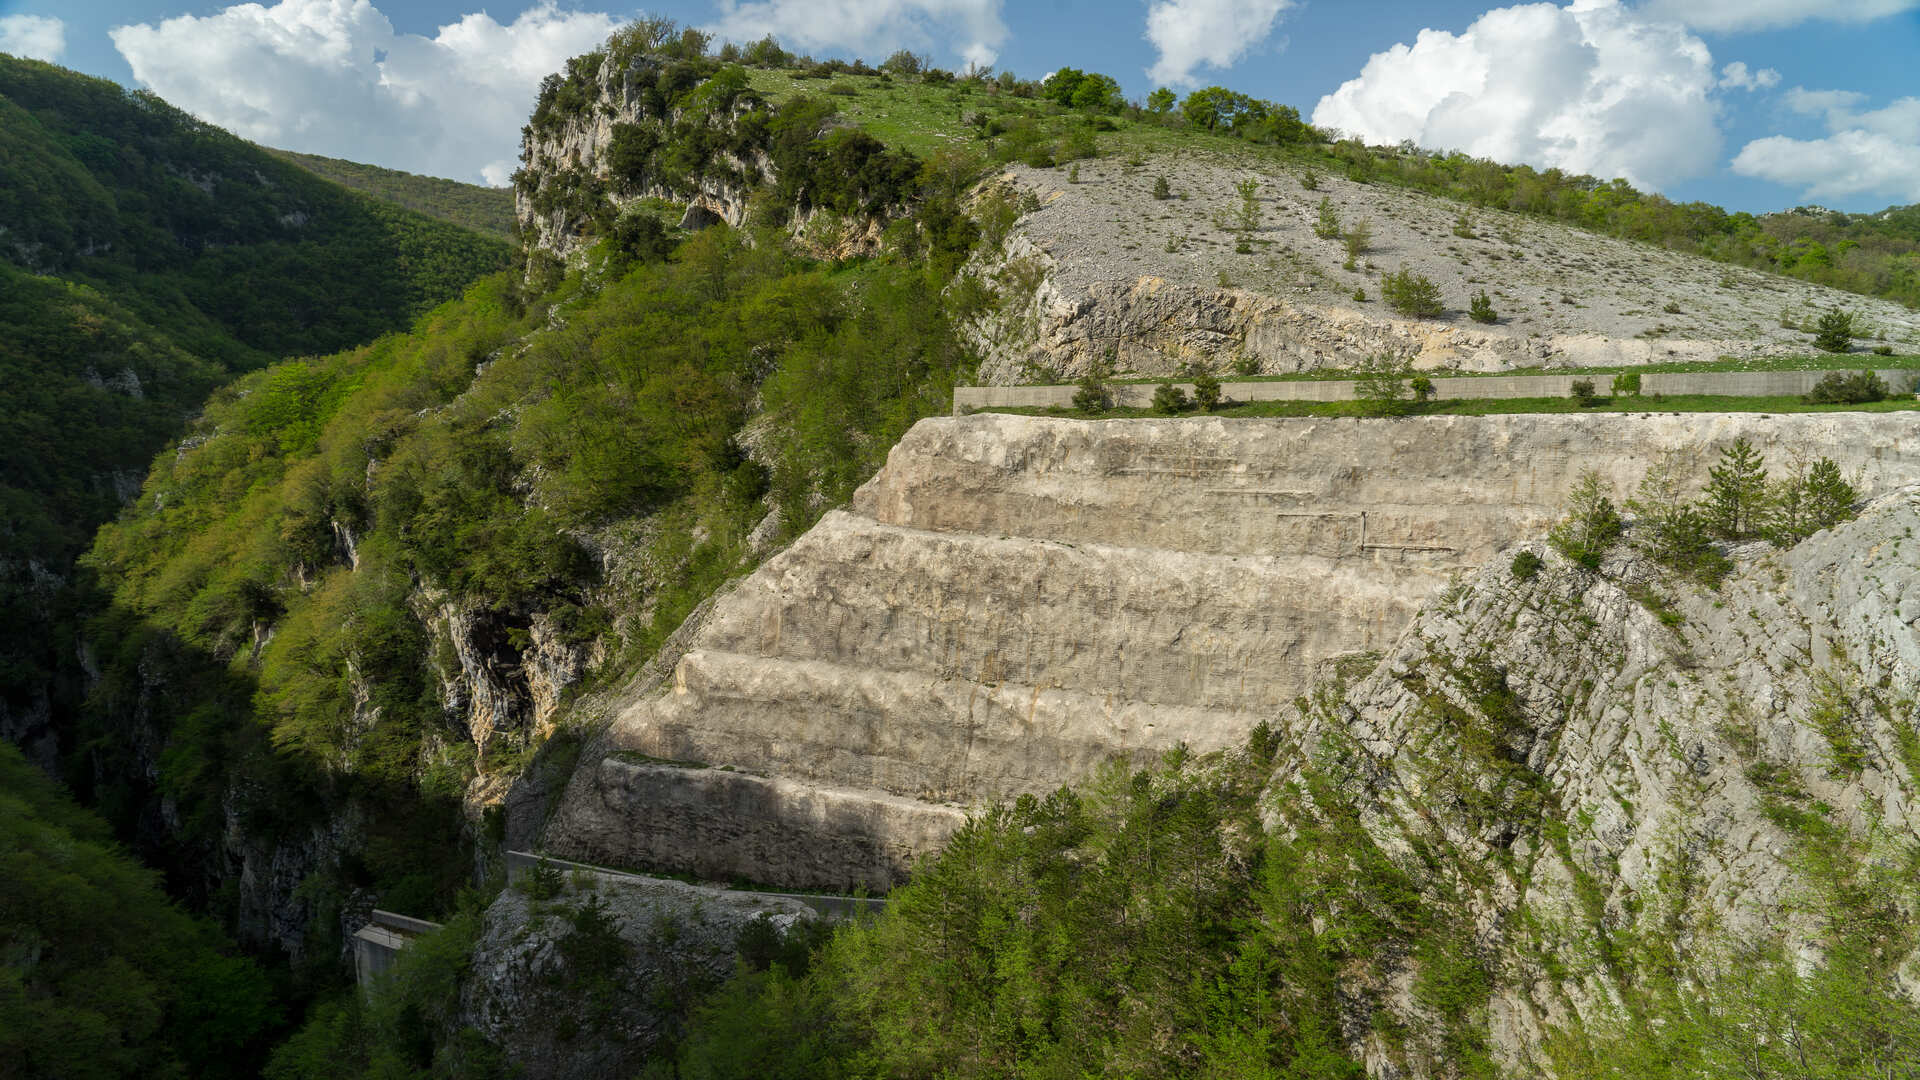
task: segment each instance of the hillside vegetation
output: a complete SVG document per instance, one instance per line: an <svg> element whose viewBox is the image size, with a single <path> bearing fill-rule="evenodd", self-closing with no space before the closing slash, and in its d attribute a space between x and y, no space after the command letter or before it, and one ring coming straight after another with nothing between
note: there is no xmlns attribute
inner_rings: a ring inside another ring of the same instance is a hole
<svg viewBox="0 0 1920 1080"><path fill-rule="evenodd" d="M265 972L236 953L214 925L183 912L162 892L157 874L136 864L115 844L105 823L67 798L12 745L0 741L0 958L0 1054L7 1075L30 1078L187 1077L245 1077L255 1069L262 1041L279 1023L278 1009Z"/></svg>
<svg viewBox="0 0 1920 1080"><path fill-rule="evenodd" d="M432 218L502 240L511 240L513 221L513 197L510 189L485 187L436 177L430 177L345 160L278 149L268 149L271 154L350 189L405 208Z"/></svg>
<svg viewBox="0 0 1920 1080"><path fill-rule="evenodd" d="M752 51L742 56L752 85L776 103L794 95L828 96L847 118L889 143L922 152L971 147L999 161L1045 167L1096 156L1129 159L1197 151L1231 151L1257 166L1284 168L1298 176L1334 176L1437 194L1471 206L1510 211L1920 308L1920 207L1895 207L1873 215L1808 210L1771 214L1731 213L1705 202L1677 203L1618 180L1499 163L1458 154L1339 141L1300 123L1298 111L1215 87L1195 92L1179 104L1147 109L1121 101L1116 94L1077 107L1046 85L1001 74L989 79L956 78L941 72L912 75L832 63L795 67L786 55L756 67Z"/></svg>
<svg viewBox="0 0 1920 1080"><path fill-rule="evenodd" d="M75 787L189 899L264 953L282 953L308 1022L273 1058L268 1076L505 1076L503 1054L453 1019L480 904L463 890L496 867L511 830L534 828L597 723L593 691L633 680L698 606L849 497L914 421L943 411L978 359L960 328L999 308L1020 282L963 270L976 252L1001 245L1024 208L1015 196L975 188L997 163L1046 168L1102 154L1226 152L1461 197L1729 259L1760 259L1768 226L1592 180L1320 140L1291 109L1205 91L1192 107L1130 108L1095 74L1051 84L796 62L771 43L709 57L706 40L651 27L549 78L529 129L537 135L591 111L601 66L649 56L648 126L617 133L612 176L522 173L515 182L539 213L574 212L583 253L470 280L498 246L346 194L140 96L89 86L70 115L46 88L71 75L12 61L0 117L18 146L14 250L46 302L21 308L51 352L82 354L97 339L152 356L134 373L186 401L232 372L82 560L101 593L83 629L95 681L67 741ZM900 892L886 917L813 941L743 943L740 974L704 1001L687 1001L651 1076L1357 1076L1366 1067L1343 1026L1392 981L1422 1009L1417 1026L1385 1009L1365 1015L1364 1037L1437 1076L1499 1076L1488 1026L1497 968L1460 897L1516 867L1435 842L1389 852L1369 829L1366 761L1320 714L1226 754L1108 773L1083 789L988 809ZM1811 1031L1803 1061L1832 1075L1920 1047L1911 1008L1885 991L1912 938L1891 916L1913 903L1841 836L1807 823L1807 878L1832 914L1827 954L1811 968L1771 945L1695 971L1671 939L1615 940L1604 912L1572 914L1584 976L1621 991L1622 1016L1663 1036L1563 1023L1543 1050L1566 1076L1725 1074L1747 1030ZM1476 830L1511 817L1568 864L1564 818L1543 815L1548 785L1507 742L1521 721L1505 679L1472 671L1435 690L1436 757L1471 768L1445 795ZM368 1000L343 984L341 941L367 906L447 919ZM749 220L682 234L606 201L624 179L742 187ZM1823 271L1769 249L1767 269L1839 274L1880 296L1908 297L1912 241L1852 247ZM607 1007L614 944L589 914L565 951L584 974L577 1026ZM855 259L786 231L808 210L875 218L875 242ZM54 408L109 410L116 375L103 372ZM1859 1017L1869 1033L1850 1045L1848 1032L1802 1018ZM96 108L110 125L97 140L66 119ZM189 173L165 156L178 144L211 154ZM66 450L51 422L21 430L54 453ZM234 1006L241 1042L266 1022ZM333 221L343 246L307 246ZM102 513L104 494L59 513ZM739 167L764 153L775 176ZM326 288L292 296L305 274Z"/></svg>
<svg viewBox="0 0 1920 1080"><path fill-rule="evenodd" d="M8 447L0 463L0 503L9 509L0 541L0 727L20 738L19 726L46 723L51 682L70 656L73 595L62 590L72 561L95 529L134 493L151 457L219 383L287 355L336 350L401 326L508 260L506 245L343 189L188 116L152 95L33 61L0 56L0 432Z"/></svg>

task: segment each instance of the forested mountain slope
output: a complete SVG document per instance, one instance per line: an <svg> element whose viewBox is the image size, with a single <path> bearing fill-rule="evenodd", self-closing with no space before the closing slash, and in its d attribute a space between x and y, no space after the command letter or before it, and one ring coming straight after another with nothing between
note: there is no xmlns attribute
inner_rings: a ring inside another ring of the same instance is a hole
<svg viewBox="0 0 1920 1080"><path fill-rule="evenodd" d="M513 222L513 201L510 189L485 187L436 177L423 176L356 162L285 150L268 149L274 155L349 188L430 217L503 240L510 240Z"/></svg>
<svg viewBox="0 0 1920 1080"><path fill-rule="evenodd" d="M0 532L0 732L44 744L58 695L72 703L75 687L54 690L55 677L74 677L68 566L98 525L134 494L152 456L220 382L284 356L334 350L402 326L478 277L507 263L506 245L345 190L143 94L36 61L0 56L0 438L0 498L9 526Z"/></svg>

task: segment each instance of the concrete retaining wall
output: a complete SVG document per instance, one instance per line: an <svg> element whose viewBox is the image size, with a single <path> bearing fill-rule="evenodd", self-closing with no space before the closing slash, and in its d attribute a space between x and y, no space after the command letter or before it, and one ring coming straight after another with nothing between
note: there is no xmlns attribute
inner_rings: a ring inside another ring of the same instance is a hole
<svg viewBox="0 0 1920 1080"><path fill-rule="evenodd" d="M1641 375L1642 395L1794 396L1807 393L1831 371L1648 373ZM1589 379L1603 396L1610 392L1611 374L1570 374L1562 375L1462 377L1435 378L1436 396L1442 400L1567 397L1575 380ZM1354 380L1293 380L1222 383L1223 398L1233 402L1294 401L1321 402L1354 400ZM1075 385L957 387L954 399L954 415L985 408L1032 408L1071 407ZM1127 408L1150 407L1157 383L1110 384L1114 406ZM1912 370L1884 370L1875 372L1897 393L1909 391L1920 372ZM1192 383L1175 383L1190 395Z"/></svg>
<svg viewBox="0 0 1920 1080"><path fill-rule="evenodd" d="M415 936L439 929L441 924L376 909L370 913L370 923L353 934L353 948L357 980L363 991L371 988L375 981L391 967L399 953Z"/></svg>
<svg viewBox="0 0 1920 1080"><path fill-rule="evenodd" d="M884 911L887 902L884 898L843 896L746 890L728 890L729 893L792 900L804 904L824 916L835 919L851 919L862 914L878 914ZM505 854L509 882L515 882L542 863L566 872L583 871L616 881L621 878L647 879L648 875L619 871L527 852L510 851Z"/></svg>

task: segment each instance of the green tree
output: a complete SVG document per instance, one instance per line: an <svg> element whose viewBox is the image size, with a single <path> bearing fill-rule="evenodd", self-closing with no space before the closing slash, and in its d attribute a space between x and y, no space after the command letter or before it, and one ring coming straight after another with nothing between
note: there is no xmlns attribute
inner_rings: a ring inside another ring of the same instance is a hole
<svg viewBox="0 0 1920 1080"><path fill-rule="evenodd" d="M1347 226L1344 237L1350 270L1351 264L1370 249L1372 237L1372 228L1370 219L1363 218Z"/></svg>
<svg viewBox="0 0 1920 1080"><path fill-rule="evenodd" d="M1849 351L1856 332L1853 313L1837 308L1832 308L1820 317L1816 324L1815 346L1823 350L1835 353L1844 353Z"/></svg>
<svg viewBox="0 0 1920 1080"><path fill-rule="evenodd" d="M1157 176L1152 187L1152 197L1157 200L1164 201L1173 197L1169 182L1165 176Z"/></svg>
<svg viewBox="0 0 1920 1080"><path fill-rule="evenodd" d="M1758 535L1767 499L1768 486L1764 463L1760 455L1744 436L1722 450L1720 464L1709 469L1710 478L1704 497L1703 511L1709 526L1715 535L1727 540L1746 540Z"/></svg>
<svg viewBox="0 0 1920 1080"><path fill-rule="evenodd" d="M1760 517L1759 532L1778 547L1790 547L1820 531L1851 519L1859 494L1845 479L1833 460L1822 457L1810 463L1801 462L1779 481L1769 487L1766 503Z"/></svg>
<svg viewBox="0 0 1920 1080"><path fill-rule="evenodd" d="M1498 315L1494 308L1489 294L1483 289L1474 294L1470 301L1469 316L1473 321L1485 324L1492 324L1498 320Z"/></svg>
<svg viewBox="0 0 1920 1080"><path fill-rule="evenodd" d="M1567 496L1565 516L1550 530L1549 541L1566 557L1588 570L1597 570L1606 552L1623 533L1623 523L1605 483L1596 470L1590 469L1582 473Z"/></svg>
<svg viewBox="0 0 1920 1080"><path fill-rule="evenodd" d="M1314 229L1315 235L1323 239L1338 239L1342 233L1342 225L1337 211L1329 198L1323 198L1319 205Z"/></svg>
<svg viewBox="0 0 1920 1080"><path fill-rule="evenodd" d="M1204 411L1211 412L1222 403L1222 390L1220 380L1208 370L1200 369L1193 372L1194 392L1194 402Z"/></svg>
<svg viewBox="0 0 1920 1080"><path fill-rule="evenodd" d="M1177 97L1173 91L1165 87L1160 87L1148 94L1146 101L1146 109L1155 116L1164 116L1170 113L1177 101Z"/></svg>
<svg viewBox="0 0 1920 1080"><path fill-rule="evenodd" d="M1241 199L1237 212L1236 223L1244 239L1260 229L1262 221L1262 209L1259 199L1260 184L1256 178L1248 177L1236 183L1235 188Z"/></svg>
<svg viewBox="0 0 1920 1080"><path fill-rule="evenodd" d="M1171 382L1162 382L1156 387L1152 399L1152 406L1156 412L1168 415L1180 413L1189 407L1190 403L1184 390Z"/></svg>
<svg viewBox="0 0 1920 1080"><path fill-rule="evenodd" d="M1668 568L1714 585L1730 565L1712 546L1707 518L1685 495L1677 460L1671 453L1653 463L1626 507L1636 516L1636 543L1650 559Z"/></svg>

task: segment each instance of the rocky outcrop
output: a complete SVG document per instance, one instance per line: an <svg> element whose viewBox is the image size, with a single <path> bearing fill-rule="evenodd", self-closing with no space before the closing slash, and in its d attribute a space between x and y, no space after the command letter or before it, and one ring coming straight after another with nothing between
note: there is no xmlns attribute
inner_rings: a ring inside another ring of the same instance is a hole
<svg viewBox="0 0 1920 1080"><path fill-rule="evenodd" d="M515 1074L532 1078L633 1076L698 996L733 972L742 932L759 919L778 935L815 915L799 901L688 885L673 881L598 874L574 869L558 874L558 894L536 898L522 885L503 890L487 910L460 1001L459 1026L473 1028L505 1050Z"/></svg>
<svg viewBox="0 0 1920 1080"><path fill-rule="evenodd" d="M1670 955L1696 978L1729 947L1784 939L1789 954L1812 958L1825 914L1795 862L1805 820L1850 833L1866 859L1888 858L1920 838L1920 714L1911 695L1920 681L1920 487L1887 493L1854 520L1782 552L1757 543L1735 550L1737 570L1717 591L1682 583L1620 547L1596 575L1573 566L1539 542L1526 545L1545 567L1524 578L1501 558L1428 607L1372 671L1349 686L1328 686L1279 726L1299 748L1279 769L1269 792L1269 827L1289 832L1314 811L1297 781L1308 766L1334 770L1373 840L1429 899L1450 906L1493 978L1487 1021L1494 1049L1522 1074L1539 1071L1528 1058L1548 1028L1610 1015L1632 987L1635 957ZM1376 1003L1411 1031L1442 1028L1409 993L1416 963L1400 955L1369 976ZM1368 1035L1354 1041L1376 1076L1440 1074L1419 1048ZM1356 1030L1392 1028L1374 1017Z"/></svg>
<svg viewBox="0 0 1920 1080"><path fill-rule="evenodd" d="M1623 495L1665 454L1700 477L1723 444L1743 435L1776 462L1798 455L1832 456L1871 493L1920 476L1920 440L1908 415L1825 414L1776 417L1753 415L1435 417L1406 420L1168 420L1085 422L988 415L922 421L893 450L887 466L852 501L715 603L663 691L636 691L615 704L606 743L578 771L546 835L555 854L765 880L764 836L796 848L776 863L787 884L829 886L894 878L909 856L938 844L937 810L1052 788L1085 777L1102 761L1185 745L1203 751L1234 744L1308 690L1319 667L1346 654L1389 649L1429 599L1512 544L1544 534L1579 473L1594 468ZM817 790L818 798L742 796L742 785L714 780L721 767ZM635 771L635 757L703 766ZM848 843L847 825L872 830L866 843Z"/></svg>
<svg viewBox="0 0 1920 1080"><path fill-rule="evenodd" d="M1896 304L1588 232L1536 217L1478 209L1409 189L1322 176L1309 191L1295 174L1241 158L1184 153L1177 159L1081 161L1072 181L1057 170L1010 166L997 182L1032 208L977 269L997 285L1005 302L974 324L983 381L996 384L1072 381L1100 362L1119 374L1164 376L1192 363L1215 371L1275 374L1351 365L1373 355L1407 356L1420 368L1492 372L1523 366L1580 367L1807 353L1811 318L1833 307L1854 311L1889 346L1920 341L1920 317ZM1431 280L1443 311L1433 318L1404 318L1382 302L1382 275L1402 269ZM1495 313L1489 324L1468 317L1471 298L1484 291ZM1255 181L1254 225L1247 229L1242 183ZM1154 194L1155 177L1169 178L1175 199ZM1367 235L1350 253L1346 239L1364 221ZM1325 214L1339 223L1337 235L1327 235Z"/></svg>

